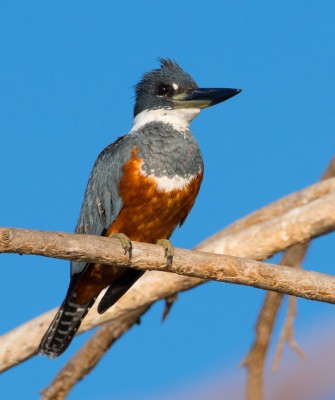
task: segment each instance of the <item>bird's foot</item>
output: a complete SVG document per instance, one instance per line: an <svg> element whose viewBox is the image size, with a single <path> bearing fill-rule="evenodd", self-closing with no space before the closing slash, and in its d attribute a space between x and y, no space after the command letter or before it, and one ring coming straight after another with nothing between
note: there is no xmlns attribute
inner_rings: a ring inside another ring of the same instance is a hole
<svg viewBox="0 0 335 400"><path fill-rule="evenodd" d="M165 252L165 256L167 260L167 267L171 267L173 259L174 253L174 248L172 244L169 240L165 239L160 239L155 243L159 245L163 248Z"/></svg>
<svg viewBox="0 0 335 400"><path fill-rule="evenodd" d="M121 233L114 233L109 237L112 238L116 238L120 240L121 245L125 252L125 256L128 252L130 261L132 254L132 243L130 239L125 234Z"/></svg>

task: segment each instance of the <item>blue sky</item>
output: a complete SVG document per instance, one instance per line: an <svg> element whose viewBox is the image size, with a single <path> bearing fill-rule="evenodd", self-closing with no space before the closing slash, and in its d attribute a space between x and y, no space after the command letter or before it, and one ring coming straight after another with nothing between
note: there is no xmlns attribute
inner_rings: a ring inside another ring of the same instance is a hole
<svg viewBox="0 0 335 400"><path fill-rule="evenodd" d="M134 96L133 87L143 73L157 67L157 57L171 57L192 75L200 87L241 87L244 91L232 100L203 111L192 124L192 129L202 149L205 162L205 179L195 206L185 225L175 233L172 240L177 247L191 248L232 221L282 196L311 184L317 180L334 153L335 31L333 1L209 1L159 2L151 0L137 2L41 1L28 2L12 0L2 2L0 16L0 142L1 146L0 169L1 189L0 204L0 225L71 232L75 226L88 176L95 159L101 150L131 128ZM162 398L172 393L186 400L194 388L201 390L214 377L222 381L233 375L243 382L244 371L237 368L252 342L254 322L264 295L260 290L228 284L210 283L181 295L166 323L160 323L163 304L156 304L139 325L120 340L91 374L72 391L70 399L105 399ZM64 261L17 255L1 255L2 288L0 298L3 305L0 332L5 332L61 303L68 284L68 265ZM67 353L56 361L38 356L0 376L1 395L7 399L33 399L86 339L87 335L76 339ZM333 306L300 300L296 333L302 343L319 323L326 324L335 317ZM329 235L314 243L306 261L306 268L332 273L334 254L334 235Z"/></svg>

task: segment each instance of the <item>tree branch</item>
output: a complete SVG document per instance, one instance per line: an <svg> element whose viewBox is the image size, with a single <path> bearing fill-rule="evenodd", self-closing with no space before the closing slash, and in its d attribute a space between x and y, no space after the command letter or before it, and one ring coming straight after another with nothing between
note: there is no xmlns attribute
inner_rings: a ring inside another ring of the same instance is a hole
<svg viewBox="0 0 335 400"><path fill-rule="evenodd" d="M245 284L249 284L271 290L287 290L276 279L287 272L280 269L279 274L268 265L264 267L256 263L256 270L252 268L253 262L227 260L226 269L217 269L215 263L219 262L219 256L200 253L197 268L193 268L194 259L190 251L177 251L173 266L176 273L179 265L179 273L187 274L191 276L181 276L157 272L145 275L115 306L101 317L92 309L83 322L81 332L109 320L116 322L124 315L139 307L146 306L157 300L191 288L203 282L194 276L201 276L207 279L213 277L224 281ZM330 180L295 193L301 206L285 212L269 221L260 218L261 222L244 230L222 238L222 247L227 253L252 258L263 259L294 244L328 232L335 228L334 178ZM11 252L15 251L33 254L48 254L55 257L116 264L122 266L128 266L128 262L117 242L110 239L84 235L55 234L26 231L21 231L6 229L1 229L0 251ZM0 337L0 370L5 370L35 354L40 339L56 311L53 310ZM135 244L132 266L138 268L158 268L166 270L162 248L151 245ZM316 274L308 276L313 279L321 278L322 293L317 294L313 285L304 289L311 299L323 295L326 301L331 301L334 294L331 277ZM306 275L301 275L293 286L301 287ZM318 200L311 200L307 195L312 192L318 194ZM85 244L86 251L84 255L80 251L80 242ZM67 249L59 253L59 249L55 250L58 245L65 245ZM198 247L205 251L207 246L203 245ZM293 287L292 294L299 295ZM286 198L275 203L287 202ZM292 282L286 274L287 283ZM206 260L212 260L206 265ZM325 290L328 285L331 290ZM205 266L205 271L200 267Z"/></svg>
<svg viewBox="0 0 335 400"><path fill-rule="evenodd" d="M46 394L45 399L64 397L77 382L92 369L104 354L95 346L85 345L61 370L53 381L43 393ZM292 201L283 202L283 200L277 202L282 204L279 208L275 206L265 207L265 214L262 210L254 213L249 217L243 219L232 225L224 230L225 234L236 232L253 224L256 222L260 222L261 218L269 217L270 214L274 216L281 212L286 211L292 203L297 206L298 200L293 200L297 197L293 195L293 199L292 196L288 196ZM89 342L99 341L101 333L104 341L108 341L108 335L111 336L110 340L115 340L115 327L112 321L103 326L104 332L102 333L101 329L94 333ZM165 299L166 304L163 316L164 321L174 301L176 300L177 294L174 294ZM76 372L75 377L69 382L69 378L67 372L73 370L74 368ZM258 381L259 375L251 372L252 368L252 364L249 369L251 373L249 376L257 376ZM284 296L280 293L268 292L277 296ZM89 360L91 365L81 360ZM290 299L296 300L296 297L290 297ZM262 389L262 385L258 385L258 388ZM120 330L120 336L124 332ZM312 191L310 198L312 198L313 193ZM254 390L253 394L258 394ZM109 325L113 328L108 329ZM286 207L282 206L284 202ZM258 370L257 364L256 369Z"/></svg>
<svg viewBox="0 0 335 400"><path fill-rule="evenodd" d="M265 361L278 312L284 296L282 293L268 292L266 296L256 324L256 335L255 340L251 348L242 365L248 369L247 384L247 389L246 391L248 399L256 399L258 400L263 398L264 385L263 381ZM301 267L304 258L309 246L309 242L302 244L297 244L289 248L284 254L279 264L297 268ZM284 329L285 334L281 336L278 348L282 350L284 340L289 336L295 349L299 349L296 344L293 335L293 321L296 309L295 307L296 301L295 297L289 298L289 309L287 318ZM335 156L329 164L321 178L322 181L335 177ZM276 353L274 365L278 365L281 351ZM296 201L293 194L293 202ZM254 215L260 212L257 210ZM303 353L297 352L301 355Z"/></svg>
<svg viewBox="0 0 335 400"><path fill-rule="evenodd" d="M235 257L182 249L175 249L173 265L167 266L163 251L160 246L137 242L133 242L132 256L130 264L118 240L88 235L81 235L19 229L0 228L0 236L10 236L10 241L6 245L6 252L18 252L25 254L51 255L58 258L107 264L119 267L130 267L140 270L152 270L171 272L182 275L199 278L203 280L212 280L230 283L236 283L293 295L308 299L331 303L335 303L335 277L314 272L297 270L282 266ZM300 240L309 239L335 228L335 196L332 195L334 217L327 220L318 218L305 229L305 235L299 235ZM276 236L280 236L286 247L288 238L282 230Z"/></svg>
<svg viewBox="0 0 335 400"><path fill-rule="evenodd" d="M294 334L294 323L297 313L297 298L293 296L289 296L288 303L287 314L279 337L272 367L272 372L277 372L282 355L285 343L287 342L290 348L304 361L304 353L300 347L295 339Z"/></svg>
<svg viewBox="0 0 335 400"><path fill-rule="evenodd" d="M284 294L276 292L267 292L263 305L258 317L255 330L256 330L256 335L255 340L250 350L242 364L248 371L246 391L248 400L259 400L263 398L264 384L264 373L265 361L273 331L275 323L283 298ZM280 264L288 266L292 268L301 264L308 247L308 243L294 245L283 254Z"/></svg>
<svg viewBox="0 0 335 400"><path fill-rule="evenodd" d="M256 226L265 221L270 220L287 212L292 209L298 208L312 202L317 199L335 191L335 178L333 177L335 174L331 175L333 170L335 170L335 165L332 163L327 170L322 178L323 179L327 179L296 192L288 195L276 201L257 210L243 218L238 220L219 232L213 235L197 246L197 250L202 250L210 252L222 254L221 242L227 236L241 231L252 226L256 225Z"/></svg>

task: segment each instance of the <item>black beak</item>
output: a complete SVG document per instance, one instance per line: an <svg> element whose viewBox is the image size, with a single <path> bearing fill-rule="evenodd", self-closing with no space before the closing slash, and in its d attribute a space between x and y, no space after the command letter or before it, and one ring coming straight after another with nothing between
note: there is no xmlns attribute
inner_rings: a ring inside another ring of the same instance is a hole
<svg viewBox="0 0 335 400"><path fill-rule="evenodd" d="M227 100L241 92L241 89L215 88L200 88L182 93L181 93L173 97L173 102L176 108L198 108L202 109L219 103Z"/></svg>

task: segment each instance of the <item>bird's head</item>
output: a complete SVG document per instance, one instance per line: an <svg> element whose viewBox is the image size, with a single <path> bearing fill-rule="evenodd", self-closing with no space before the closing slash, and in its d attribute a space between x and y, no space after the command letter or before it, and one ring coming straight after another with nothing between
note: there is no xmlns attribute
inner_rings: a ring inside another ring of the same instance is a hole
<svg viewBox="0 0 335 400"><path fill-rule="evenodd" d="M136 97L134 112L135 117L143 111L162 109L167 110L194 110L194 117L202 109L222 102L238 94L242 90L236 89L231 89L215 88L205 89L199 88L193 78L182 69L176 62L169 59L159 59L160 67L145 74L142 79L135 87Z"/></svg>

